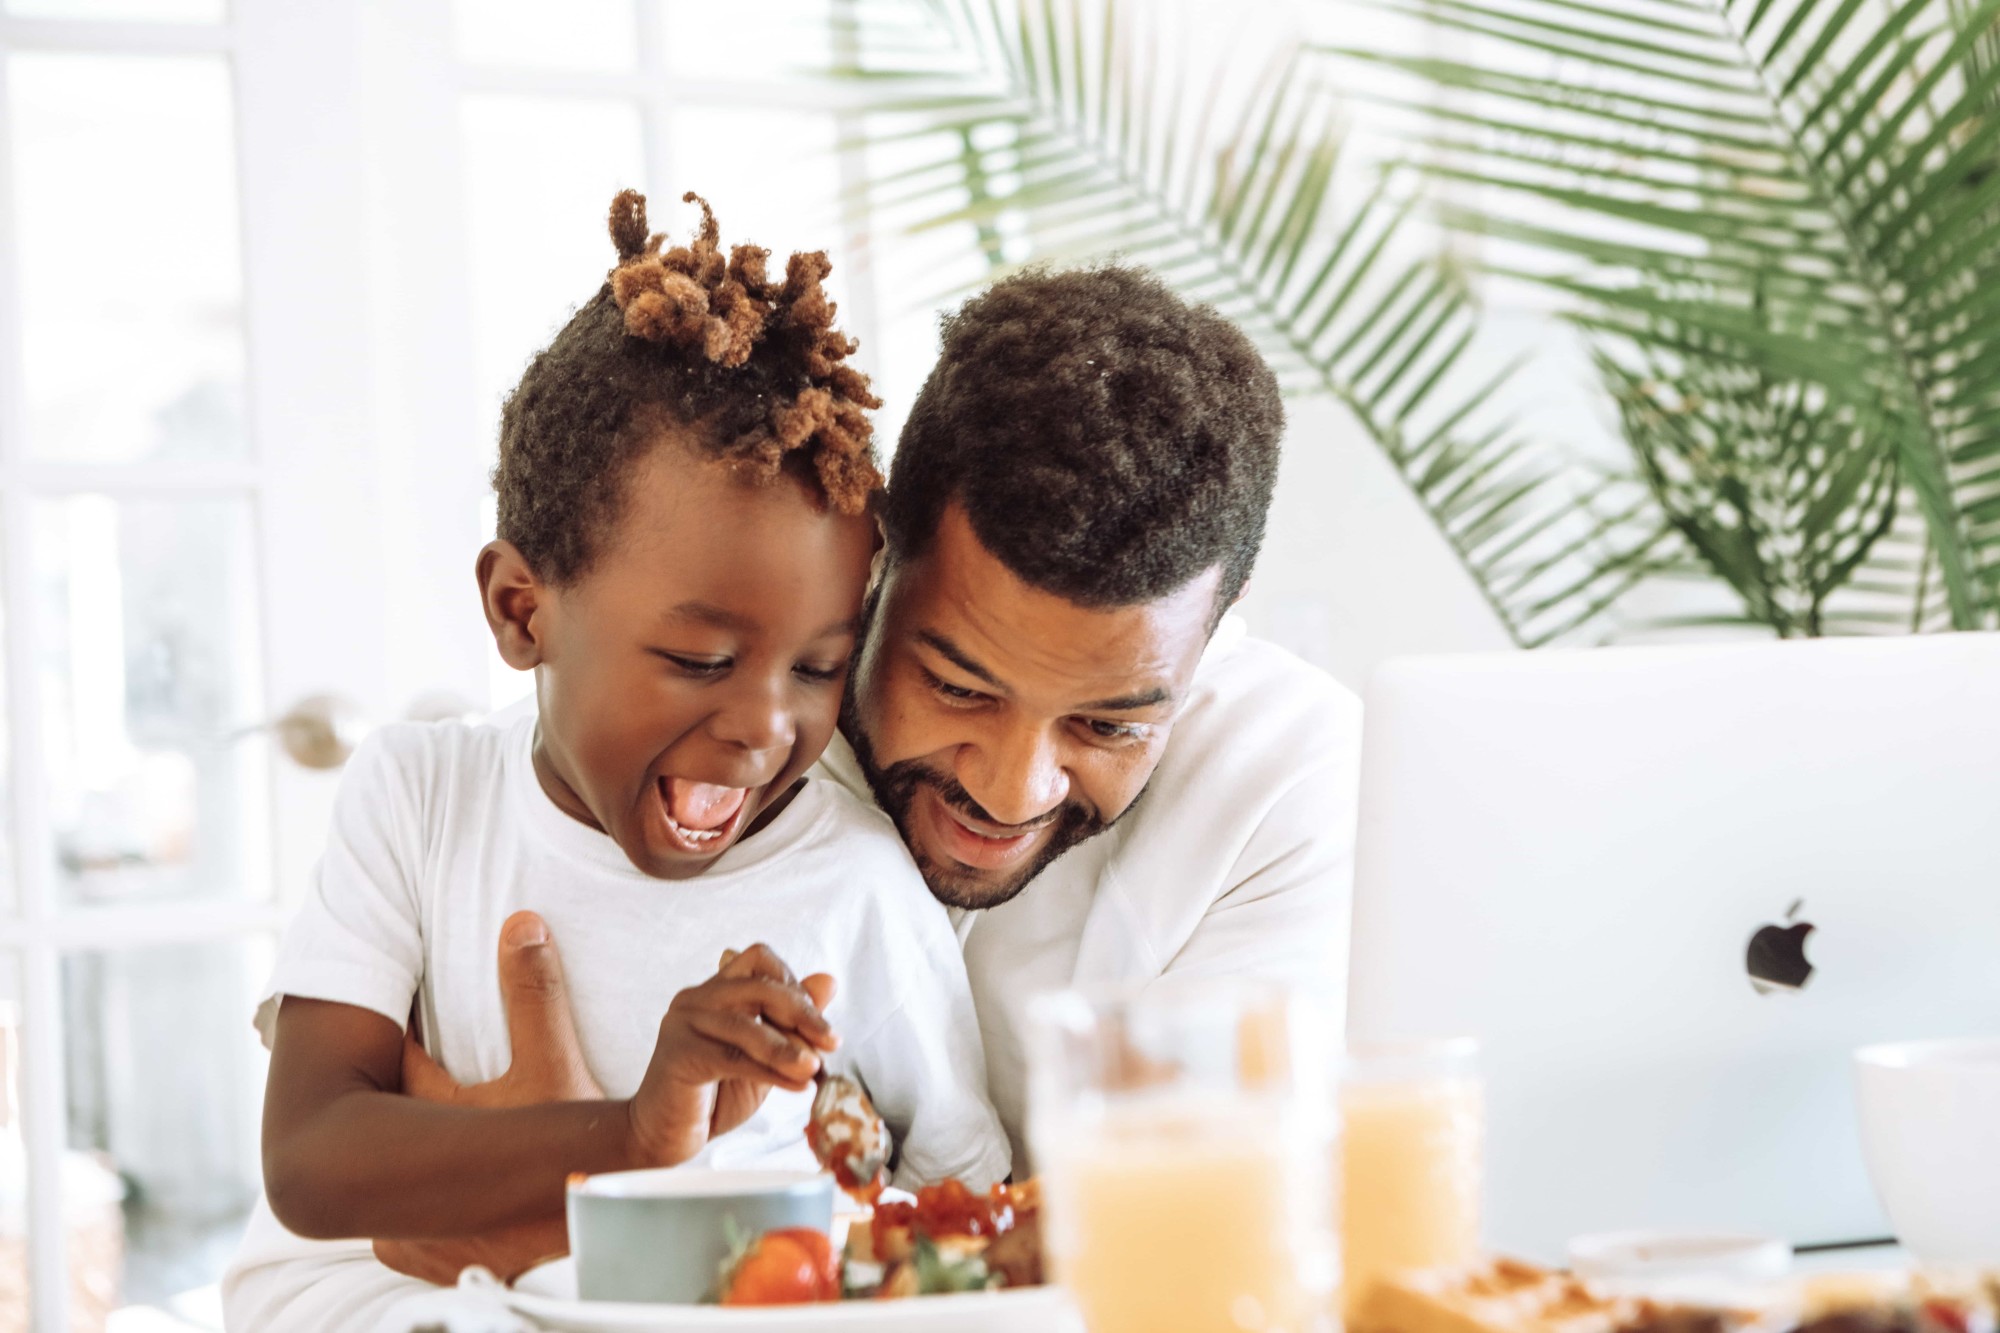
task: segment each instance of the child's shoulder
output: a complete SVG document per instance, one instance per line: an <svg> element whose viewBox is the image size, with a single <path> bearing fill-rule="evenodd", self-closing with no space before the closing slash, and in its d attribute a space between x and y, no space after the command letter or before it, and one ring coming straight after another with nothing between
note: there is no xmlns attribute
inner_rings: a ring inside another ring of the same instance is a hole
<svg viewBox="0 0 2000 1333"><path fill-rule="evenodd" d="M860 857L878 856L890 861L909 862L907 850L892 821L875 805L856 796L840 784L815 774L807 782L808 797L817 806L813 827L814 841L836 846L844 854Z"/></svg>
<svg viewBox="0 0 2000 1333"><path fill-rule="evenodd" d="M348 762L344 776L345 787L400 792L420 797L441 793L488 794L504 780L509 749L520 742L515 732L520 723L507 725L449 720L429 722L398 721L381 726L360 741Z"/></svg>
<svg viewBox="0 0 2000 1333"><path fill-rule="evenodd" d="M929 892L901 836L890 819L874 803L858 797L838 783L815 775L808 782L808 793L816 808L809 839L815 851L840 866L843 880L859 885L882 898L905 900L914 895L929 901Z"/></svg>

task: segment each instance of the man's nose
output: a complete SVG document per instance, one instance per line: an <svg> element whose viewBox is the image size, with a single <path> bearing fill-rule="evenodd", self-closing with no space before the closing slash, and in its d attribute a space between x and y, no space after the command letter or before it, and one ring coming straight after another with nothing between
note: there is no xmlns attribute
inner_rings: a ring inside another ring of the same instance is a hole
<svg viewBox="0 0 2000 1333"><path fill-rule="evenodd" d="M961 748L956 777L969 795L995 820L1008 825L1034 822L1062 804L1069 792L1069 779L1053 739L1038 731L999 736L984 744Z"/></svg>

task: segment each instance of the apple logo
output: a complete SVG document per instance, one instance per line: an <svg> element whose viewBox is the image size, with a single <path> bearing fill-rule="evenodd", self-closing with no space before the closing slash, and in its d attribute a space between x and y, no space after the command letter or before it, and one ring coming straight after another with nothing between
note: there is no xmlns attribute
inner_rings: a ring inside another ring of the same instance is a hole
<svg viewBox="0 0 2000 1333"><path fill-rule="evenodd" d="M1808 922L1799 921L1788 925L1766 924L1752 935L1747 949L1746 966L1753 988L1763 995L1777 991L1797 991L1805 986L1815 969L1805 955L1806 938L1816 928ZM1791 923L1804 904L1802 899L1794 902L1783 919Z"/></svg>

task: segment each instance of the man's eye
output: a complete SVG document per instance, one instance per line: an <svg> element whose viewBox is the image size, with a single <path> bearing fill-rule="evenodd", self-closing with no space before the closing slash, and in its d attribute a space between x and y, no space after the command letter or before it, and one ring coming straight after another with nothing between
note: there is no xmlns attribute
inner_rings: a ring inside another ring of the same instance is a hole
<svg viewBox="0 0 2000 1333"><path fill-rule="evenodd" d="M947 682L926 669L924 673L931 688L942 696L957 702L976 702L986 697L981 692Z"/></svg>
<svg viewBox="0 0 2000 1333"><path fill-rule="evenodd" d="M1086 727L1097 737L1108 740L1122 740L1133 739L1141 735L1142 729L1135 725L1118 723L1097 719L1084 719Z"/></svg>

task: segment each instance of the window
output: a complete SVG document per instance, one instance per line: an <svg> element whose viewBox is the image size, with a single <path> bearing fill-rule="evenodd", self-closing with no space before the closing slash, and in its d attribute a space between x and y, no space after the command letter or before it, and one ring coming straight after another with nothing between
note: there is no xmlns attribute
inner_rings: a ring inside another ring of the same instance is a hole
<svg viewBox="0 0 2000 1333"><path fill-rule="evenodd" d="M822 54L829 28L807 21L760 43L755 65L719 66L700 53L741 46L720 8L677 0L462 0L307 6L258 0L0 0L0 629L0 1328L115 1330L219 1329L218 1279L260 1190L256 1127L265 1059L248 1022L284 919L309 884L338 774L299 769L269 744L268 721L310 694L337 693L375 720L398 716L424 695L503 703L526 683L496 663L466 573L492 526L487 487L501 401L527 362L611 266L604 211L617 188L646 188L658 229L685 235L697 222L684 190L707 194L730 238L834 252L833 289L873 371L877 301L862 238L844 201L840 114L788 69Z"/></svg>

